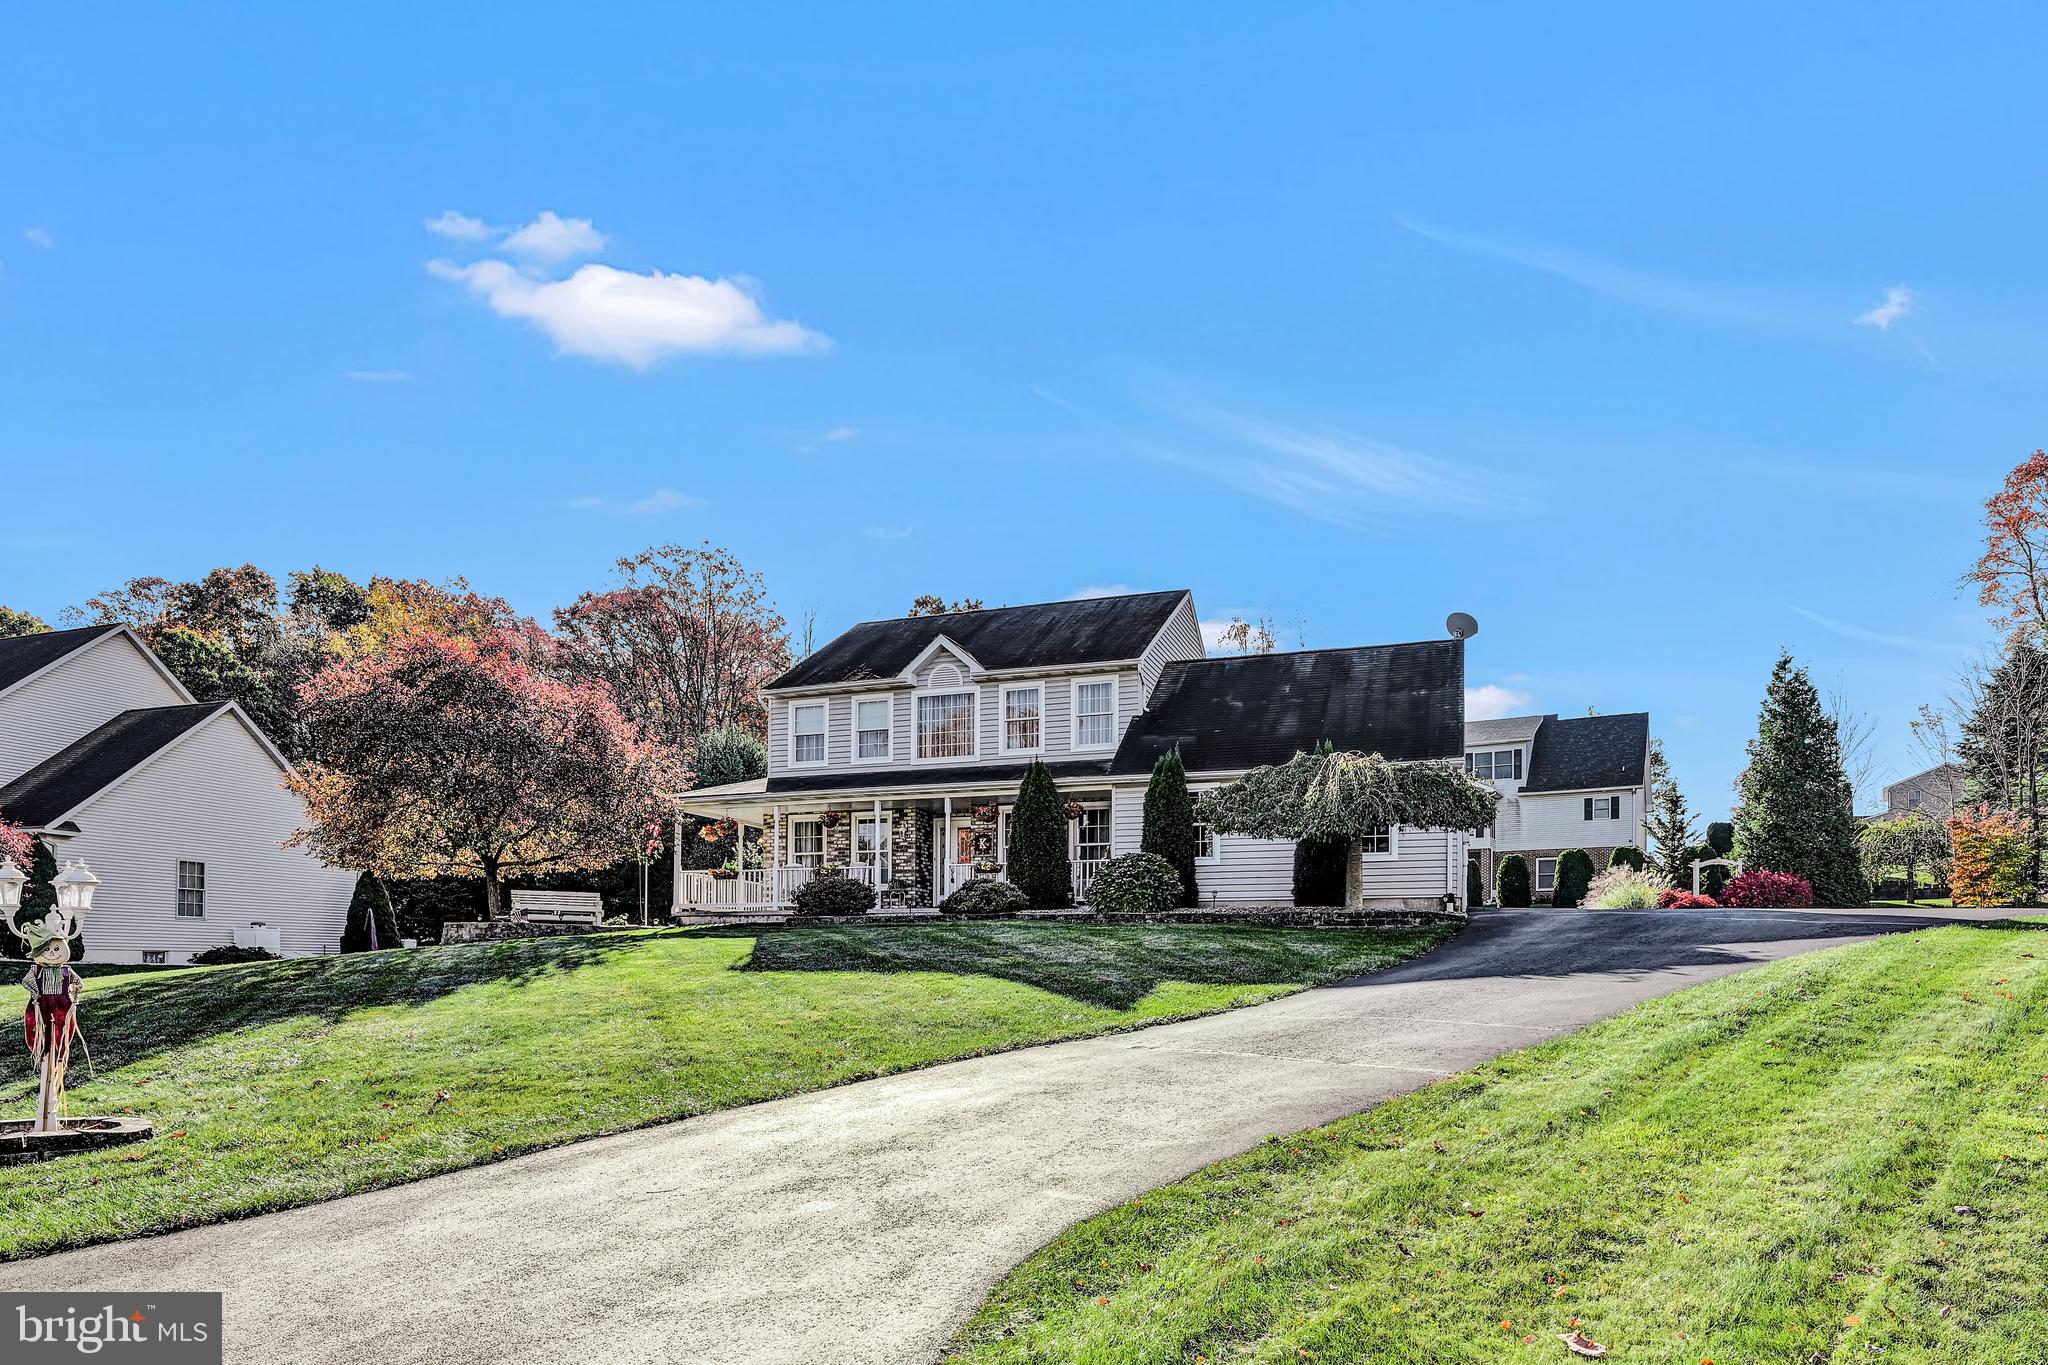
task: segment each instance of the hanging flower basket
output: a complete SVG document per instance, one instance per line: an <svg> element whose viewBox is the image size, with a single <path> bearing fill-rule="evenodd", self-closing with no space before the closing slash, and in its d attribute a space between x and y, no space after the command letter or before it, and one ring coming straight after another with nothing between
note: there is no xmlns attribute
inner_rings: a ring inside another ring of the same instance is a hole
<svg viewBox="0 0 2048 1365"><path fill-rule="evenodd" d="M701 827L699 836L705 843L716 843L725 838L733 832L732 826L724 820L710 822Z"/></svg>
<svg viewBox="0 0 2048 1365"><path fill-rule="evenodd" d="M831 828L836 828L843 824L846 818L845 812L836 810L828 810L822 814L821 819L824 826Z"/></svg>
<svg viewBox="0 0 2048 1365"><path fill-rule="evenodd" d="M986 824L994 824L998 818L998 809L995 804L985 803L976 806L973 811L974 819L978 822Z"/></svg>
<svg viewBox="0 0 2048 1365"><path fill-rule="evenodd" d="M1076 821L1081 817L1084 808L1079 801L1071 798L1064 802L1065 818L1069 821Z"/></svg>
<svg viewBox="0 0 2048 1365"><path fill-rule="evenodd" d="M978 860L972 865L975 873L979 875L992 875L997 873L1001 870L999 864L990 860Z"/></svg>
<svg viewBox="0 0 2048 1365"><path fill-rule="evenodd" d="M710 870L710 877L715 880L736 880L739 874L737 870L729 867L718 867Z"/></svg>

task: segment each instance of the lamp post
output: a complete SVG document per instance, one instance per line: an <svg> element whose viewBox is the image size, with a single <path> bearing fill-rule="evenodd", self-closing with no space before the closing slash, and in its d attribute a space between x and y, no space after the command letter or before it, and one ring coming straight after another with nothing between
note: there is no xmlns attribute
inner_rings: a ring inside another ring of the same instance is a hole
<svg viewBox="0 0 2048 1365"><path fill-rule="evenodd" d="M25 923L21 919L21 899L26 878L10 860L0 864L0 914L14 934L25 940L32 964L22 983L28 989L27 1032L31 1055L37 1059L40 1078L37 1114L33 1132L50 1135L61 1131L58 1113L70 1043L76 1031L75 1006L81 978L70 968L71 942L85 913L90 910L99 880L82 861L68 864L52 881L57 903L53 909Z"/></svg>

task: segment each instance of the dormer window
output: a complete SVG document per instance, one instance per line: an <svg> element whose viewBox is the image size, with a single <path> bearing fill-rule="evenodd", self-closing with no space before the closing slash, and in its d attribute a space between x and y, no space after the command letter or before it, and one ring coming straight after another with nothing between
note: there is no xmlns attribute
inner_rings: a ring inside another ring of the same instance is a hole
<svg viewBox="0 0 2048 1365"><path fill-rule="evenodd" d="M1041 710L1042 690L1038 684L1005 687L1002 691L1004 727L1002 748L1005 753L1037 753L1041 747Z"/></svg>
<svg viewBox="0 0 2048 1365"><path fill-rule="evenodd" d="M1468 752L1466 761L1467 771L1475 777L1491 780L1521 780L1523 776L1522 749L1515 748Z"/></svg>
<svg viewBox="0 0 2048 1365"><path fill-rule="evenodd" d="M826 760L826 705L822 702L795 705L792 709L792 748L791 761L793 766L824 764Z"/></svg>
<svg viewBox="0 0 2048 1365"><path fill-rule="evenodd" d="M917 697L915 715L916 755L919 760L973 757L976 751L975 736L975 691L921 694Z"/></svg>
<svg viewBox="0 0 2048 1365"><path fill-rule="evenodd" d="M862 760L888 759L891 755L891 735L893 716L892 701L887 698L857 700L855 704L856 756Z"/></svg>

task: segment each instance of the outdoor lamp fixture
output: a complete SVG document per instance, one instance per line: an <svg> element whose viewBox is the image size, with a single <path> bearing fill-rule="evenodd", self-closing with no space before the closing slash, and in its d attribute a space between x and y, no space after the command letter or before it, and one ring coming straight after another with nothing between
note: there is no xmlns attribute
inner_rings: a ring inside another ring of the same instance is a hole
<svg viewBox="0 0 2048 1365"><path fill-rule="evenodd" d="M27 880L26 876L10 857L0 862L0 917L11 922L15 911L19 909L22 900L24 887Z"/></svg>
<svg viewBox="0 0 2048 1365"><path fill-rule="evenodd" d="M94 893L99 881L82 860L75 863L67 863L64 869L52 880L59 908L69 916L76 917L91 909Z"/></svg>

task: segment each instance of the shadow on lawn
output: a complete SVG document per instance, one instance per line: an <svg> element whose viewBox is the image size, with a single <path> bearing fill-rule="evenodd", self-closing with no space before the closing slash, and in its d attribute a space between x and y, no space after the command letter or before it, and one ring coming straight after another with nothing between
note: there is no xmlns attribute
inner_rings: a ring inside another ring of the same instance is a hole
<svg viewBox="0 0 2048 1365"><path fill-rule="evenodd" d="M295 1019L334 1023L353 1011L369 1007L423 1005L471 985L489 984L521 985L644 948L649 936L637 933L605 933L307 958L168 973L156 978L123 976L103 990L88 989L80 1001L80 1021L95 1069L110 1070L211 1037ZM0 1086L32 1079L24 1050L0 1047Z"/></svg>
<svg viewBox="0 0 2048 1365"><path fill-rule="evenodd" d="M1205 926L1198 936L1170 926L1062 926L956 923L882 928L821 926L764 932L734 928L701 931L710 937L754 937L753 953L732 969L751 972L924 972L993 977L1053 993L1094 1007L1130 1010L1163 982L1176 981L1205 985L1293 985L1329 979L1332 965L1328 952L1309 951L1287 932L1261 928ZM1435 930L1389 931L1370 938L1386 962L1420 951L1439 936ZM1380 962L1355 959L1339 965L1343 976L1375 970Z"/></svg>

